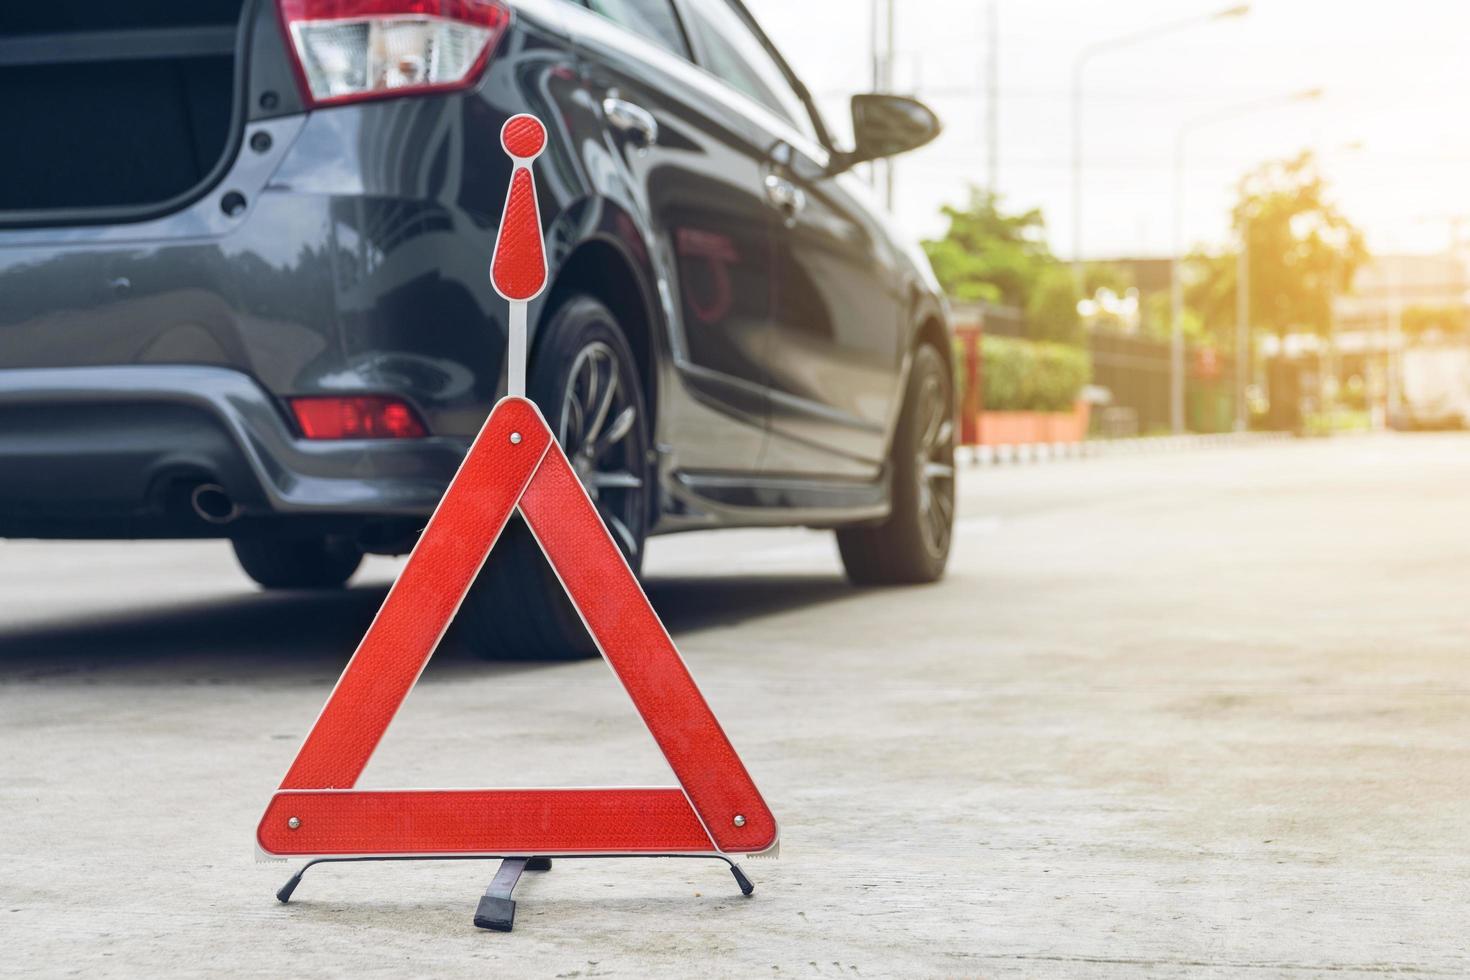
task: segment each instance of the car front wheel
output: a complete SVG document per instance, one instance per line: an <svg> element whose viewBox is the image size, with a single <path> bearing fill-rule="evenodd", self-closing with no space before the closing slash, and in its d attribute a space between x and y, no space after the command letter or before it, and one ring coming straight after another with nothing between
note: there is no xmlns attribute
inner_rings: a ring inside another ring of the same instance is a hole
<svg viewBox="0 0 1470 980"><path fill-rule="evenodd" d="M838 529L837 536L840 554L850 581L865 585L915 584L935 582L943 575L950 549L955 510L953 404L951 376L946 362L935 346L925 343L916 349L906 395L890 453L891 487L891 512L883 523Z"/></svg>

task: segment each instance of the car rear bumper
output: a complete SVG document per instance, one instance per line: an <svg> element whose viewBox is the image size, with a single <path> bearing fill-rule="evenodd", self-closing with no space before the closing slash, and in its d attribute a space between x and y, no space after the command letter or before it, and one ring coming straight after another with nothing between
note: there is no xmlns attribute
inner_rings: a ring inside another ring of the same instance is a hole
<svg viewBox="0 0 1470 980"><path fill-rule="evenodd" d="M376 518L421 518L432 511L466 451L469 439L444 436L410 440L307 441L294 432L277 400L245 373L226 368L180 364L0 370L0 537L145 537L212 536L232 533L226 525L210 523L197 514L188 500L193 486L218 483L237 505L241 523L315 519L328 526L360 527Z"/></svg>

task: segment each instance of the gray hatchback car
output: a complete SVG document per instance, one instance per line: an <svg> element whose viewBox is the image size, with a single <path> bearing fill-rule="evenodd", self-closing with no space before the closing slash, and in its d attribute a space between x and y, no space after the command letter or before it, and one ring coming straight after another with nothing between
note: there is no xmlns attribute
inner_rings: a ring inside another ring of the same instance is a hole
<svg viewBox="0 0 1470 980"><path fill-rule="evenodd" d="M733 526L804 525L835 528L849 577L863 583L932 582L945 569L954 510L951 346L943 300L923 255L893 232L852 166L921 145L939 132L935 115L912 99L867 94L853 99L854 146L837 146L806 90L738 0L56 0L0 7L0 464L0 536L51 538L228 537L245 571L266 588L337 588L366 554L408 551L504 384L505 312L486 275L510 170L497 135L510 114L531 111L550 129L536 175L552 280L532 309L531 389L635 569L650 533ZM563 656L592 649L527 533L512 526L465 604L468 639L484 654Z"/></svg>

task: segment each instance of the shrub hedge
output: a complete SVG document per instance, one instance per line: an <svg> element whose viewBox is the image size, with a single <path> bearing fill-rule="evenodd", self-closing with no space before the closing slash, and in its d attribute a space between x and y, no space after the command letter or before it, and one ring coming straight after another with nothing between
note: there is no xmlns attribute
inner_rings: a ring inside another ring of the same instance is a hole
<svg viewBox="0 0 1470 980"><path fill-rule="evenodd" d="M984 409L995 411L1070 411L1091 375L1090 355L1082 348L1051 342L1037 342L1005 337L983 336L982 341L982 384ZM963 393L965 373L963 347L956 345L957 390Z"/></svg>

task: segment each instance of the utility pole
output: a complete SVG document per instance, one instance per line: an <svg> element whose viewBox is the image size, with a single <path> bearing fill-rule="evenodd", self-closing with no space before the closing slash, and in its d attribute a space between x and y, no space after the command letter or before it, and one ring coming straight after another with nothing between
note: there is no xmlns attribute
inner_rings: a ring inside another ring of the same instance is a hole
<svg viewBox="0 0 1470 980"><path fill-rule="evenodd" d="M1237 304L1235 384L1235 431L1244 433L1249 427L1249 416L1247 404L1247 390L1252 364L1250 317L1250 251L1249 218L1243 216L1240 231L1240 241L1237 259Z"/></svg>
<svg viewBox="0 0 1470 980"><path fill-rule="evenodd" d="M1185 245L1185 174L1187 137L1197 129L1293 103L1321 99L1322 89L1311 89L1288 95L1254 101L1186 121L1177 131L1174 156L1173 223L1173 250L1170 273L1171 324L1170 351L1170 406L1171 428L1176 435L1186 430L1185 371L1186 348L1183 331L1184 301L1182 269Z"/></svg>
<svg viewBox="0 0 1470 980"><path fill-rule="evenodd" d="M1091 58L1101 53L1112 51L1205 23L1241 17L1249 13L1250 3L1240 3L1209 14L1191 16L1089 44L1077 51L1073 60L1071 72L1072 216L1072 263L1074 275L1080 291L1084 282L1082 238L1083 142L1083 91L1084 69Z"/></svg>
<svg viewBox="0 0 1470 980"><path fill-rule="evenodd" d="M881 66L880 32L881 6L885 0L871 0L870 11L870 46L871 78L870 91L877 92L880 88L882 75Z"/></svg>
<svg viewBox="0 0 1470 980"><path fill-rule="evenodd" d="M1399 418L1401 403L1401 389L1399 381L1399 354L1402 348L1402 257L1395 248L1393 258L1388 262L1390 298L1389 303L1389 335L1385 342L1384 358L1385 384L1385 427Z"/></svg>
<svg viewBox="0 0 1470 980"><path fill-rule="evenodd" d="M880 8L884 0L871 0L870 9L870 45L871 79L869 91L876 93L881 90L882 76L880 42L880 23L881 13ZM871 160L867 165L869 185L876 189L879 163Z"/></svg>
<svg viewBox="0 0 1470 980"><path fill-rule="evenodd" d="M896 56L895 30L896 14L896 0L885 0L886 6L885 55L883 62L883 92L892 93L894 86L894 64ZM891 156L885 162L885 175L886 179L885 196L886 208L892 213L895 202L895 163Z"/></svg>
<svg viewBox="0 0 1470 980"><path fill-rule="evenodd" d="M1335 254L1330 264L1331 274L1329 281L1328 310L1328 352L1326 377L1322 386L1323 404L1330 418L1335 418L1337 408L1340 401L1341 382L1340 352L1338 341L1339 325L1338 302L1340 298L1340 283L1342 263Z"/></svg>
<svg viewBox="0 0 1470 980"><path fill-rule="evenodd" d="M998 117L999 113L999 69L998 0L990 0L988 6L986 91L987 175L988 192L994 197L998 195L999 141Z"/></svg>
<svg viewBox="0 0 1470 980"><path fill-rule="evenodd" d="M1171 430L1176 436L1186 431L1185 383L1186 351L1183 330L1184 297L1183 292L1182 265L1184 245L1185 137L1188 127L1183 127L1176 139L1174 169L1174 186L1173 243L1170 271L1171 328L1170 335L1170 368L1169 377Z"/></svg>

